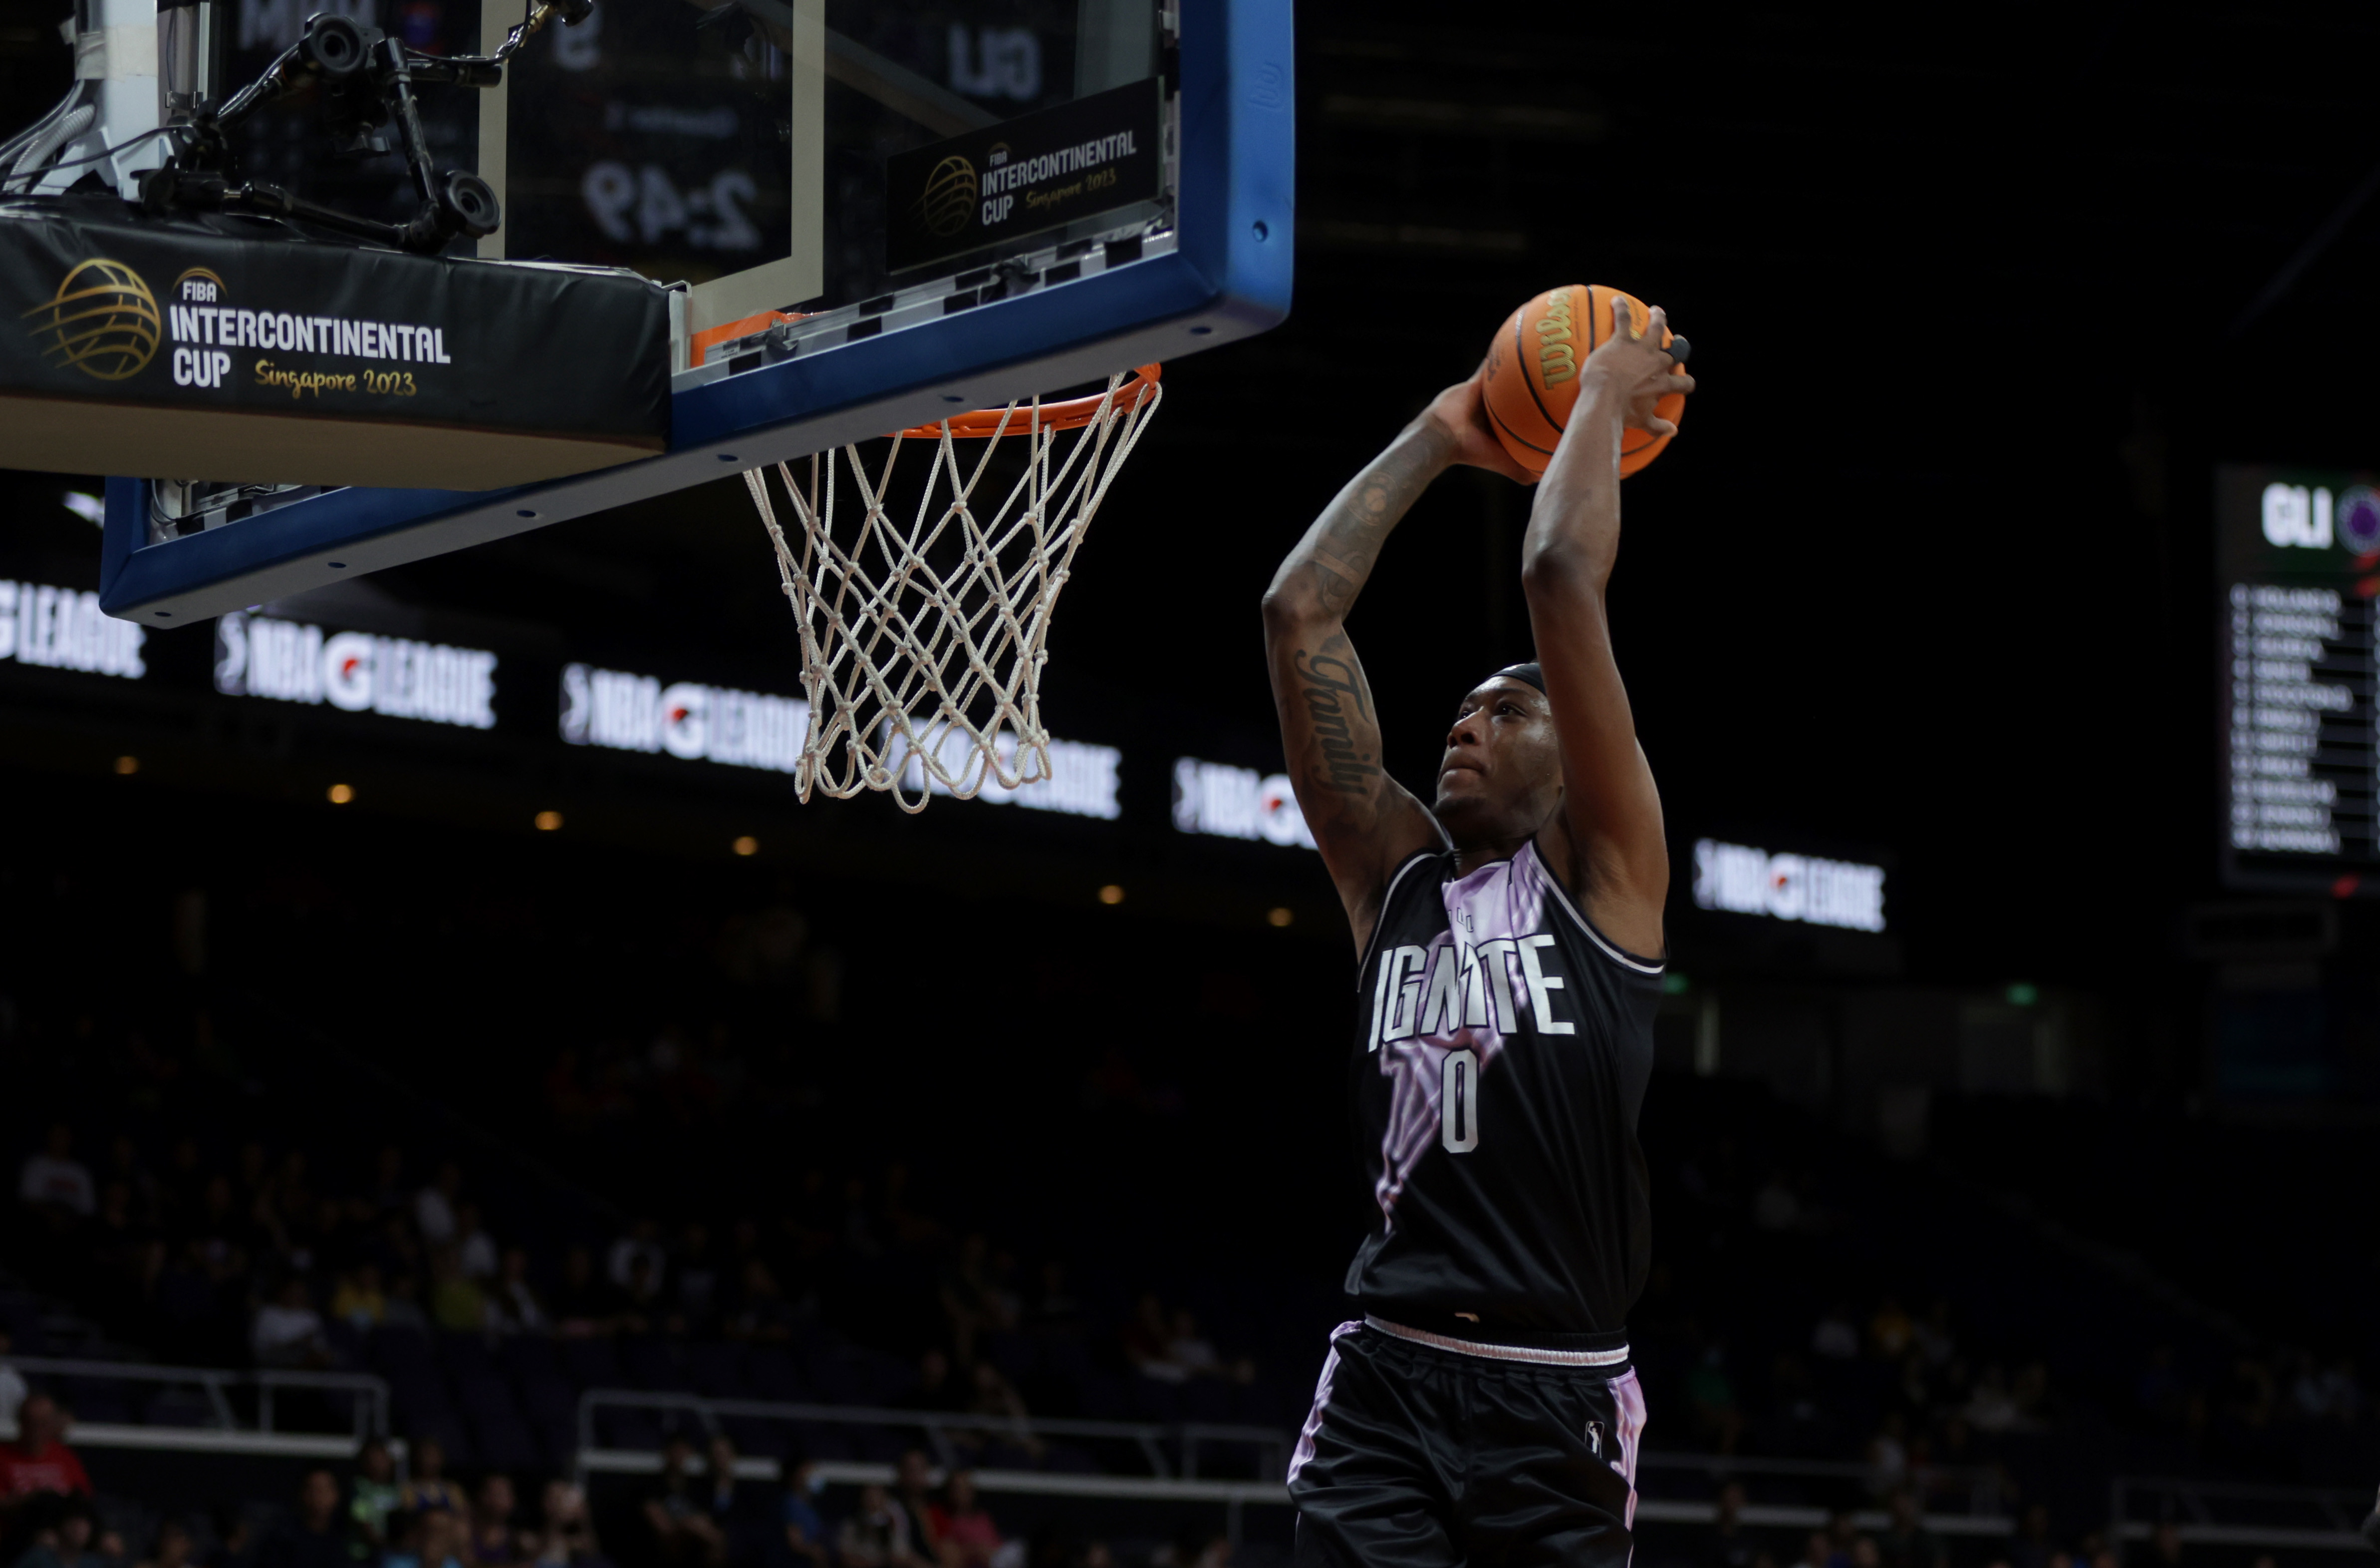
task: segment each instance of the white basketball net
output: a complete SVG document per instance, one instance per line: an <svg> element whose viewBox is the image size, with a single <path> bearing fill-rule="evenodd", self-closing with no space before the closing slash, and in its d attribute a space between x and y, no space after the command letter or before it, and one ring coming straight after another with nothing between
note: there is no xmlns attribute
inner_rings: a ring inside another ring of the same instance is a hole
<svg viewBox="0 0 2380 1568"><path fill-rule="evenodd" d="M1062 423L1037 399L933 427L931 468L915 510L894 517L888 495L903 448L927 439L918 431L894 436L872 477L857 445L808 457L803 478L787 463L775 466L798 529L781 527L765 468L744 474L777 556L783 587L799 623L809 724L795 777L799 799L888 790L905 811L918 812L937 789L965 799L990 784L1010 789L1050 777L1049 735L1038 716L1038 687L1050 614L1091 519L1162 396L1160 384L1118 375ZM987 478L1002 445L1013 455L1023 443L1026 461L1003 492ZM853 492L838 524L838 484Z"/></svg>

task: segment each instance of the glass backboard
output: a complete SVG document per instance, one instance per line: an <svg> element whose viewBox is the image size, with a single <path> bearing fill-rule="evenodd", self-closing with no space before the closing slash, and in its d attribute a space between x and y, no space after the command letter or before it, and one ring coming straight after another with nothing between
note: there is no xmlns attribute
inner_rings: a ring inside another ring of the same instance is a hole
<svg viewBox="0 0 2380 1568"><path fill-rule="evenodd" d="M599 0L590 18L542 30L508 66L502 88L425 93L422 111L433 147L486 179L504 202L500 229L449 247L457 262L558 263L627 269L673 286L672 438L663 456L500 493L112 480L103 602L111 614L174 625L919 422L1229 343L1272 325L1287 312L1293 217L1290 9L1276 0ZM522 15L521 0L224 0L225 80L269 58L325 4L430 51L489 54ZM395 158L334 163L310 153L319 140L296 112L251 127L248 156L300 195L396 219L411 198Z"/></svg>

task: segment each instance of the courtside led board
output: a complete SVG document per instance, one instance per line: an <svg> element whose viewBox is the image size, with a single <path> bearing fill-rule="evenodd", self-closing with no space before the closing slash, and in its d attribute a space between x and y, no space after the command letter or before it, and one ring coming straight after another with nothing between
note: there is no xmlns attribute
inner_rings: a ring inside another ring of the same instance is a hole
<svg viewBox="0 0 2380 1568"><path fill-rule="evenodd" d="M668 444L657 456L502 492L441 488L431 462L419 489L227 485L204 476L110 480L101 596L109 614L166 627L970 409L1066 388L1246 337L1276 324L1289 310L1293 212L1291 8L1280 0L922 0L868 7L829 0L665 0L645 8L602 0L586 25L549 28L454 129L504 200L504 225L463 263L625 267L675 289ZM253 25L256 50L272 47L270 5L233 0ZM477 24L492 36L513 19L500 0Z"/></svg>

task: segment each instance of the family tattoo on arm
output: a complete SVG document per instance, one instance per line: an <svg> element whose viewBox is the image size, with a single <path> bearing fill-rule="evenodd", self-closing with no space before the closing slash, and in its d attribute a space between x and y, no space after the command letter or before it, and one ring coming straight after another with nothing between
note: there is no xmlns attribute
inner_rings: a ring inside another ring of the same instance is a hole
<svg viewBox="0 0 2380 1568"><path fill-rule="evenodd" d="M1376 724L1360 663L1341 621L1365 587L1388 534L1445 465L1440 444L1427 432L1415 432L1383 455L1372 470L1337 499L1302 550L1324 623L1310 629L1322 634L1318 645L1294 647L1291 662L1310 734L1301 769L1305 783L1343 796L1372 796L1381 778Z"/></svg>

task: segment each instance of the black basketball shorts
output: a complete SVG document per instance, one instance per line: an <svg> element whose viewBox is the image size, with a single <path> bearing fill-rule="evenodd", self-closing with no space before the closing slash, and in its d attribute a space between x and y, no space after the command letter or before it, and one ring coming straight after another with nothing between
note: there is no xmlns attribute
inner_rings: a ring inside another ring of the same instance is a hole
<svg viewBox="0 0 2380 1568"><path fill-rule="evenodd" d="M1621 1339L1577 1340L1560 1348L1533 1348L1456 1339L1373 1319L1338 1328L1290 1467L1298 1568L1447 1568L1455 1564L1626 1568L1633 1548L1633 1477L1645 1411L1640 1386Z"/></svg>

